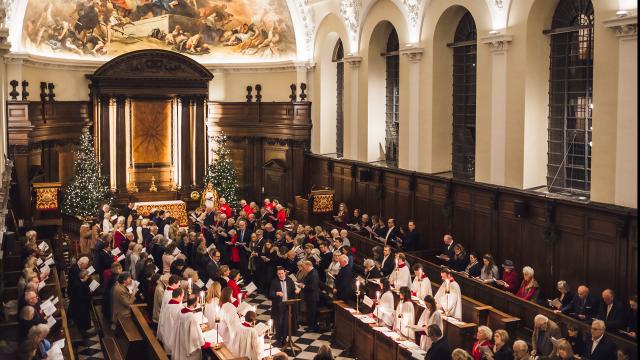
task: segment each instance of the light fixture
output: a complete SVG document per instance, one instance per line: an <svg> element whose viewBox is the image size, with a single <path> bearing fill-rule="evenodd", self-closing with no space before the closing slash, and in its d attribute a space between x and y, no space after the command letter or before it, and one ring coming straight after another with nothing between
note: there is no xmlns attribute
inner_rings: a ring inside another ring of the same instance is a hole
<svg viewBox="0 0 640 360"><path fill-rule="evenodd" d="M498 30L492 30L488 32L490 33L488 34L492 35L496 35L500 33Z"/></svg>
<svg viewBox="0 0 640 360"><path fill-rule="evenodd" d="M619 10L616 12L616 16L619 18L622 18L628 16L629 12L626 10Z"/></svg>
<svg viewBox="0 0 640 360"><path fill-rule="evenodd" d="M588 141L590 142L588 143L591 148L592 146L592 141Z"/></svg>

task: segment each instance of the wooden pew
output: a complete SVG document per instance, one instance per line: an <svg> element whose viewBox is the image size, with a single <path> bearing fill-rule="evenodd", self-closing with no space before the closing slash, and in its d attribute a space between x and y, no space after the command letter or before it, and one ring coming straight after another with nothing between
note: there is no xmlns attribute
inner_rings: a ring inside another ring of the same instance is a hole
<svg viewBox="0 0 640 360"><path fill-rule="evenodd" d="M137 304L131 307L132 313L132 319L140 333L144 341L145 351L148 360L168 360L168 357L165 351L147 322L143 314L147 304Z"/></svg>
<svg viewBox="0 0 640 360"><path fill-rule="evenodd" d="M355 319L348 310L349 306L342 301L334 301L334 307L335 341L347 350L351 349L354 338L354 321Z"/></svg>
<svg viewBox="0 0 640 360"><path fill-rule="evenodd" d="M122 317L118 319L116 326L116 340L119 348L126 360L141 359L145 357L146 349L145 341L131 317Z"/></svg>

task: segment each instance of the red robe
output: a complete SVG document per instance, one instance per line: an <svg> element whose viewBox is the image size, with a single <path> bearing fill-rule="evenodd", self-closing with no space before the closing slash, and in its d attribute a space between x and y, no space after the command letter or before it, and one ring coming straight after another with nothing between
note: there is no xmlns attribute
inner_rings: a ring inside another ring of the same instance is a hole
<svg viewBox="0 0 640 360"><path fill-rule="evenodd" d="M277 224L276 227L277 229L281 229L284 227L286 220L286 214L284 210L284 209L278 212L276 216L277 220Z"/></svg>
<svg viewBox="0 0 640 360"><path fill-rule="evenodd" d="M231 279L227 282L227 286L232 289L232 295L235 300L232 304L236 307L238 307L240 303L238 297L241 291L235 280Z"/></svg>
<svg viewBox="0 0 640 360"><path fill-rule="evenodd" d="M269 204L264 205L264 208L268 210L272 213L273 213L274 207L273 203L269 203Z"/></svg>
<svg viewBox="0 0 640 360"><path fill-rule="evenodd" d="M248 215L252 213L252 210L250 206L249 205L245 205L242 210L245 212L245 216L250 216Z"/></svg>
<svg viewBox="0 0 640 360"><path fill-rule="evenodd" d="M114 240L114 247L112 248L121 248L122 243L126 241L125 235L123 234L119 231L115 231L114 234L113 238Z"/></svg>
<svg viewBox="0 0 640 360"><path fill-rule="evenodd" d="M231 241L231 262L238 263L240 262L240 257L239 248L233 245L237 242L237 235L235 235L231 238L230 243Z"/></svg>
<svg viewBox="0 0 640 360"><path fill-rule="evenodd" d="M232 214L232 212L231 207L227 204L226 203L219 206L219 211L220 211L226 215L227 219L231 218Z"/></svg>

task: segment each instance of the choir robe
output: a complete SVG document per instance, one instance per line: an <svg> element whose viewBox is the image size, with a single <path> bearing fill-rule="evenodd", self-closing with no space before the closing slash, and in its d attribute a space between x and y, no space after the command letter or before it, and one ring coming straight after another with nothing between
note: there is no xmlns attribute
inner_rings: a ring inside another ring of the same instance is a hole
<svg viewBox="0 0 640 360"><path fill-rule="evenodd" d="M412 294L422 300L428 295L432 296L432 289L430 279L423 274L421 278L417 276L415 276L410 289Z"/></svg>
<svg viewBox="0 0 640 360"><path fill-rule="evenodd" d="M245 322L236 324L234 330L234 337L230 349L233 354L239 357L246 357L250 360L259 360L259 356L261 351L261 344L263 342L257 332L252 326Z"/></svg>
<svg viewBox="0 0 640 360"><path fill-rule="evenodd" d="M218 315L220 321L218 327L219 335L222 339L225 344L228 344L235 334L233 332L237 325L241 324L237 311L236 307L231 303L224 303L220 308Z"/></svg>
<svg viewBox="0 0 640 360"><path fill-rule="evenodd" d="M169 356L171 354L173 349L176 345L175 342L177 326L181 310L183 309L183 305L176 300L171 299L161 310L158 322L157 331L157 337L164 345L165 350Z"/></svg>
<svg viewBox="0 0 640 360"><path fill-rule="evenodd" d="M217 298L212 298L210 302L207 302L205 306L204 307L204 316L208 319L208 323L211 327L215 327L215 323L219 316L220 307L219 306L219 299Z"/></svg>
<svg viewBox="0 0 640 360"><path fill-rule="evenodd" d="M446 284L443 282L433 299L441 306L445 315L453 317L462 322L462 304L461 293L459 285L454 281L449 282L449 294L445 293Z"/></svg>
<svg viewBox="0 0 640 360"><path fill-rule="evenodd" d="M165 305L169 303L169 302L172 298L172 294L173 290L177 289L177 285L172 287L171 286L167 286L163 293L162 300L160 304L160 309L161 311L164 306Z"/></svg>
<svg viewBox="0 0 640 360"><path fill-rule="evenodd" d="M175 340L171 358L174 360L198 360L202 359L202 353L201 349L206 343L198 321L192 309L184 308L180 312L180 314L175 333Z"/></svg>
<svg viewBox="0 0 640 360"><path fill-rule="evenodd" d="M394 289L399 290L402 286L411 287L411 276L409 268L406 263L399 268L397 267L389 276L389 282L393 284Z"/></svg>
<svg viewBox="0 0 640 360"><path fill-rule="evenodd" d="M418 319L417 325L426 329L430 325L436 324L440 329L444 329L443 324L441 313L439 311L435 311L432 315L428 309L425 309L422 313L419 320ZM420 333L420 346L424 351L428 351L432 344L431 340L427 335L426 337L426 330L425 333Z"/></svg>
<svg viewBox="0 0 640 360"><path fill-rule="evenodd" d="M415 324L415 315L413 303L410 301L401 301L396 308L394 315L394 324L393 328L404 336L414 340L414 331L406 326Z"/></svg>
<svg viewBox="0 0 640 360"><path fill-rule="evenodd" d="M386 291L381 297L378 305L374 308L372 313L376 316L380 318L386 326L393 327L394 319L394 299L392 291Z"/></svg>

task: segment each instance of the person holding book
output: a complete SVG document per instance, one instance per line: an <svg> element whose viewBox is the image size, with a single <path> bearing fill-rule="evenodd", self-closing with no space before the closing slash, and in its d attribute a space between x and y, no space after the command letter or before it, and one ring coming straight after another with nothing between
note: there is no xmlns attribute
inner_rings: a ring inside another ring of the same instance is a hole
<svg viewBox="0 0 640 360"><path fill-rule="evenodd" d="M501 289L510 293L515 294L519 288L518 275L516 271L514 271L514 266L512 260L505 260L502 265L503 271L502 275L502 279L496 281L496 285Z"/></svg>
<svg viewBox="0 0 640 360"><path fill-rule="evenodd" d="M491 341L493 334L490 328L486 326L478 326L476 334L476 342L473 344L471 354L474 360L482 360L484 355L483 355L486 350L483 350L483 348L488 348L489 350L492 346Z"/></svg>
<svg viewBox="0 0 640 360"><path fill-rule="evenodd" d="M427 296L431 296L432 294L431 282L424 271L422 264L417 264L413 265L414 278L411 284L411 291L412 295L422 299Z"/></svg>
<svg viewBox="0 0 640 360"><path fill-rule="evenodd" d="M404 286L399 289L400 300L395 310L394 317L394 324L393 329L403 336L411 340L415 339L414 330L409 327L415 324L415 313L413 304L411 300L411 292L407 286Z"/></svg>
<svg viewBox="0 0 640 360"><path fill-rule="evenodd" d="M426 330L429 325L436 325L440 328L444 328L441 313L436 309L436 305L435 301L433 297L428 294L424 299L425 309L422 313L417 323L417 326L424 328L424 335L421 331L418 336L419 336L419 342L420 346L424 351L428 351L432 344L431 338L426 335Z"/></svg>

